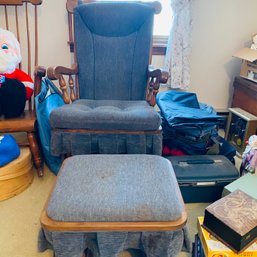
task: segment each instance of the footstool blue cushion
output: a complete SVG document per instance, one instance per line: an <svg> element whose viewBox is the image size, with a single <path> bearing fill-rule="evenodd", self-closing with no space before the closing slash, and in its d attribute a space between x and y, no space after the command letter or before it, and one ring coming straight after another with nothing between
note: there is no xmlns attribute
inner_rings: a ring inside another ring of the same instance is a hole
<svg viewBox="0 0 257 257"><path fill-rule="evenodd" d="M80 155L71 157L66 159L58 177L57 183L52 194L48 204L47 213L49 217L55 220L62 221L112 222L125 221L172 221L180 218L184 209L184 205L180 195L177 182L170 162L162 157L158 156L139 154L141 155Z"/></svg>

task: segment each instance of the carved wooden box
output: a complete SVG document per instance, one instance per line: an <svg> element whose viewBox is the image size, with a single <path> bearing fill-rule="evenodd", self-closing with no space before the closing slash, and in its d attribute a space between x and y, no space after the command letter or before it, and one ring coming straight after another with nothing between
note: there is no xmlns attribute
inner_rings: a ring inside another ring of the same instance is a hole
<svg viewBox="0 0 257 257"><path fill-rule="evenodd" d="M250 196L240 190L237 190L224 197L210 205L205 209L205 214L204 218L203 227L211 233L230 248L237 253L240 253L256 240L257 236L257 200Z"/></svg>

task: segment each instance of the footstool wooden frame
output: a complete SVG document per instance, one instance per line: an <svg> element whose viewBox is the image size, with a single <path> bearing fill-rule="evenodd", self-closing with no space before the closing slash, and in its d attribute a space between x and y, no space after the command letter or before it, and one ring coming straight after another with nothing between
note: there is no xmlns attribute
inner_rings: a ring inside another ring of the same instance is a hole
<svg viewBox="0 0 257 257"><path fill-rule="evenodd" d="M187 219L187 215L185 211L184 211L179 219L172 221L167 221L159 222L155 221L149 222L67 222L57 221L50 218L47 214L46 205L41 215L41 223L42 227L50 231L68 232L70 231L75 232L82 231L87 232L112 231L110 232L119 231L171 231L180 229L184 227L186 223Z"/></svg>

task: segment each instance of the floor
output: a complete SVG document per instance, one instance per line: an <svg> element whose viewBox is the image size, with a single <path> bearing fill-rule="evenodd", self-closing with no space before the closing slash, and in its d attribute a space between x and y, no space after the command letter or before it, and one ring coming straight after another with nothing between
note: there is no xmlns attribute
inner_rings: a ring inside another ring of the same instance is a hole
<svg viewBox="0 0 257 257"><path fill-rule="evenodd" d="M56 177L46 168L45 171L45 176L42 178L38 178L35 171L34 180L30 187L23 192L16 196L7 200L0 202L0 257L53 257L52 251L49 250L42 253L37 252L37 237L40 226L39 217L54 181ZM204 214L204 209L209 204L203 203L197 203L195 204L186 204L186 208L188 213L188 226L190 230L190 233L192 240L197 232L196 225L197 217ZM190 253L181 253L179 257L189 257ZM125 252L122 257L132 256ZM239 165L240 159L237 159L237 166Z"/></svg>

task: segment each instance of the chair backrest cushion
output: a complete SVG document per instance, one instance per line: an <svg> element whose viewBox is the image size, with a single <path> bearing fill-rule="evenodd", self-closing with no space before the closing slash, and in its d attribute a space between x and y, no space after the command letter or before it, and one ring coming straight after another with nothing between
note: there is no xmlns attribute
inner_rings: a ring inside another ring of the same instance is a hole
<svg viewBox="0 0 257 257"><path fill-rule="evenodd" d="M141 100L145 99L147 80L146 74L149 61L149 57L152 35L154 8L146 4L135 2L96 2L78 5L74 11L74 24L76 48L76 53L79 70L78 82L79 81L80 98L104 100Z"/></svg>

